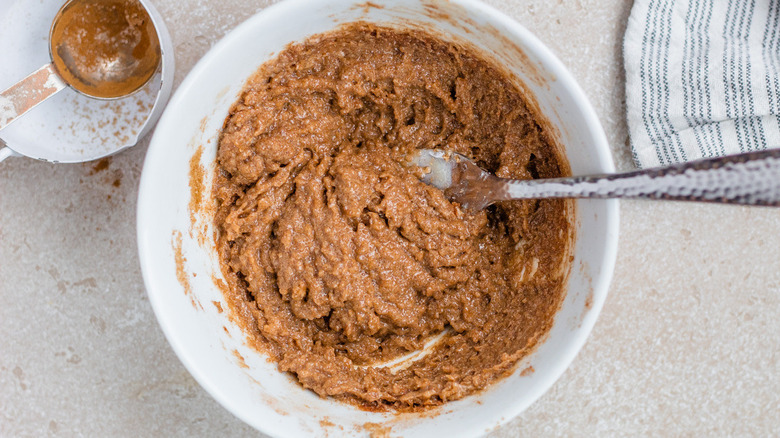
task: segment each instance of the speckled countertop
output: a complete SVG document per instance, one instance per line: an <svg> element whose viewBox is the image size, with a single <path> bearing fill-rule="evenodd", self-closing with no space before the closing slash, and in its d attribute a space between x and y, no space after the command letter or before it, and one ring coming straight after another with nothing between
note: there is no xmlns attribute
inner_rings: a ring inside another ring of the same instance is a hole
<svg viewBox="0 0 780 438"><path fill-rule="evenodd" d="M112 158L105 169L95 164L55 165L14 157L0 164L0 436L157 436L238 437L259 435L222 408L190 377L166 342L156 322L142 284L135 242L135 212L137 187L148 140ZM559 381L534 406L490 436L552 436L697 435L780 436L780 210L655 202L622 202L618 263L610 295L589 342ZM529 28L563 60L587 93L605 127L619 171L632 168L625 122L621 39L632 1L622 0L490 0L492 4ZM245 0L153 0L169 26L177 52L177 85L213 42L269 2Z"/></svg>

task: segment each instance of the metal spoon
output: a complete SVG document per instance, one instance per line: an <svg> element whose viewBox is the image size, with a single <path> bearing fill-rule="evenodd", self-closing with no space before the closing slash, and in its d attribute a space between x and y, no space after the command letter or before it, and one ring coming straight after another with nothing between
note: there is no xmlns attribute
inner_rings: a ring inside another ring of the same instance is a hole
<svg viewBox="0 0 780 438"><path fill-rule="evenodd" d="M498 201L544 198L622 198L697 201L752 205L780 206L780 149L768 150L702 160L672 166L614 174L531 180L516 180L500 178L482 169L464 155L438 150L420 149L409 157L409 165L418 167L417 171L422 181L443 190L448 197L468 208L480 210Z"/></svg>
<svg viewBox="0 0 780 438"><path fill-rule="evenodd" d="M161 59L160 45L153 22L142 4L136 0L69 0L58 12L52 24L49 36L49 48L52 61L0 94L0 130L34 107L68 86L80 93L93 98L110 100L125 97L139 90L154 76Z"/></svg>

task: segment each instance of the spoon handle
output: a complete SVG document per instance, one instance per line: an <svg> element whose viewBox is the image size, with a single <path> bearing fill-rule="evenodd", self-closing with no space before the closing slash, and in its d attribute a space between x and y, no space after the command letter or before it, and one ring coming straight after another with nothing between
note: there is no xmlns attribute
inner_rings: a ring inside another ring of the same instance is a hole
<svg viewBox="0 0 780 438"><path fill-rule="evenodd" d="M55 71L53 64L47 64L9 88L0 93L0 130L31 109L67 86Z"/></svg>
<svg viewBox="0 0 780 438"><path fill-rule="evenodd" d="M766 150L695 161L667 167L642 170L616 174L572 177L542 180L506 180L506 186L501 196L501 200L537 198L620 198L698 201L750 205L780 206L780 149Z"/></svg>

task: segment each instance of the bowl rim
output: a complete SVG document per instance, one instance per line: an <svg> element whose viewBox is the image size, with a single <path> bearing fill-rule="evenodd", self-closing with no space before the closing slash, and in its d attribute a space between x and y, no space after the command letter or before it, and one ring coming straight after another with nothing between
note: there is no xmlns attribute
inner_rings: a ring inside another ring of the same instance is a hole
<svg viewBox="0 0 780 438"><path fill-rule="evenodd" d="M593 298L591 309L582 320L580 327L560 350L554 368L549 370L532 391L505 408L499 421L486 425L479 423L462 430L466 434L475 435L485 433L485 427L496 428L513 419L547 392L571 364L587 340L606 300L616 264L619 226L619 204L616 199L587 201L604 203L604 213L601 218L605 223L606 237L604 241L599 274L592 282ZM185 347L178 342L172 326L158 297L159 293L150 272L152 260L143 227L154 216L144 194L154 192L152 177L144 171L140 178L136 218L139 259L145 288L157 320L169 344L187 370L204 389L230 413L255 429L273 436L284 436L286 431L274 422L261 422L236 403L199 368ZM600 167L607 173L616 172L606 135L591 103L572 75L554 53L533 34L517 21L491 6L476 0L450 0L451 4L482 15L488 20L498 23L508 30L512 40L523 41L529 51L544 61L548 69L571 95L582 118L596 140L592 151ZM158 127L170 124L175 116L173 111L187 95L194 91L193 87L212 65L217 55L263 21L288 17L301 7L311 7L311 0L283 0L259 11L231 30L198 61L176 90L161 118ZM159 161L158 156L163 148L156 130L148 148L143 167L146 171L148 162ZM332 0L316 0L324 3Z"/></svg>

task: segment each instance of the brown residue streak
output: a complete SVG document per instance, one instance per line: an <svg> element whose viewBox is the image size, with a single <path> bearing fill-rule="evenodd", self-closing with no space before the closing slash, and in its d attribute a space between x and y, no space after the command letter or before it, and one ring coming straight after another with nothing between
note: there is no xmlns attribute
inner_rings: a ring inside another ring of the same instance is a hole
<svg viewBox="0 0 780 438"><path fill-rule="evenodd" d="M429 17L434 19L449 22L453 22L452 17L448 13L444 12L439 8L437 4L429 3L425 3L427 4L423 4L423 8L425 9L426 13Z"/></svg>
<svg viewBox="0 0 780 438"><path fill-rule="evenodd" d="M207 242L213 242L214 238L209 232L209 223L205 218L211 218L216 207L213 202L213 198L208 195L207 184L206 169L201 162L204 151L204 146L199 144L190 160L189 165L189 175L190 201L188 206L190 217L190 228L189 233L191 237L196 238L201 247L206 247ZM208 119L204 118L201 123L201 129L203 129Z"/></svg>
<svg viewBox="0 0 780 438"><path fill-rule="evenodd" d="M586 297L582 311L579 318L579 323L576 325L579 327L581 326L585 318L588 314L592 308L593 304L594 296L594 292L591 286Z"/></svg>
<svg viewBox="0 0 780 438"><path fill-rule="evenodd" d="M535 63L531 61L530 57L514 42L505 36L501 30L497 29L491 25L485 25L481 27L500 43L500 47L501 51L495 51L494 55L505 64L515 65L519 66L521 71L526 75L529 80L542 87L548 87L548 81L543 73L537 67Z"/></svg>
<svg viewBox="0 0 780 438"><path fill-rule="evenodd" d="M384 6L370 1L368 1L363 3L355 5L356 10L357 9L362 9L363 13L366 14L372 9L384 9Z"/></svg>
<svg viewBox="0 0 780 438"><path fill-rule="evenodd" d="M73 286L75 287L88 286L86 287L96 288L97 286L97 282L95 278L90 277L73 283Z"/></svg>
<svg viewBox="0 0 780 438"><path fill-rule="evenodd" d="M223 309L221 303L217 301L212 301L213 305L214 305L218 312L218 313L222 313L223 311Z"/></svg>
<svg viewBox="0 0 780 438"><path fill-rule="evenodd" d="M233 350L232 352L234 356L237 360L238 365L242 368L248 369L249 368L245 361L244 357L236 350Z"/></svg>
<svg viewBox="0 0 780 438"><path fill-rule="evenodd" d="M219 278L214 275L212 275L212 281L217 288L223 293L223 295L229 292L230 291L227 285L223 280Z"/></svg>
<svg viewBox="0 0 780 438"><path fill-rule="evenodd" d="M438 21L444 21L463 31L468 34L472 34L480 28L473 19L463 11L464 13L452 15L449 13L443 11L440 7L440 2L435 1L433 2L427 2L423 4L423 8L425 11L425 15Z"/></svg>
<svg viewBox="0 0 780 438"><path fill-rule="evenodd" d="M390 438L391 428L388 426L377 423L368 422L363 425L363 427L369 434L370 438Z"/></svg>
<svg viewBox="0 0 780 438"><path fill-rule="evenodd" d="M220 99L225 96L230 89L230 86L226 86L217 94L216 99ZM205 122L204 124L202 120L201 129L205 131ZM273 56L273 54L272 53L269 57Z"/></svg>
<svg viewBox="0 0 780 438"><path fill-rule="evenodd" d="M109 157L104 157L91 164L87 176L95 176L100 174L98 177L101 183L117 188L121 187L123 175L122 169L118 168L111 168L112 159ZM111 200L112 199L112 195L108 194L106 199Z"/></svg>
<svg viewBox="0 0 780 438"><path fill-rule="evenodd" d="M594 295L592 288L588 293L588 295L586 298L585 304L585 308L586 310L590 310L592 308Z"/></svg>
<svg viewBox="0 0 780 438"><path fill-rule="evenodd" d="M198 146L198 147L190 160L189 181L190 189L190 197L189 208L192 222L195 223L194 215L200 210L203 199L203 181L205 174L205 170L201 164L201 160L203 151L203 146Z"/></svg>
<svg viewBox="0 0 780 438"><path fill-rule="evenodd" d="M89 175L93 175L103 171L109 168L111 162L111 158L107 157L106 157L97 161L93 166L89 173Z"/></svg>
<svg viewBox="0 0 780 438"><path fill-rule="evenodd" d="M204 223L200 228L198 219L204 208L204 196L205 170L201 163L202 156L204 149L202 145L198 146L189 163L190 168L189 173L190 199L189 205L190 221L190 236L196 237L201 245L208 239L206 235L207 229Z"/></svg>
<svg viewBox="0 0 780 438"><path fill-rule="evenodd" d="M579 270L585 281L587 285L587 294L585 298L584 305L581 314L580 314L578 326L582 326L581 325L585 318L593 307L594 295L593 282L592 278L588 272L588 265L584 262L580 262Z"/></svg>
<svg viewBox="0 0 780 438"><path fill-rule="evenodd" d="M182 245L182 233L179 231L174 231L173 235L172 244L174 252L176 271L176 278L183 288L185 293L190 299L193 307L202 309L202 307L198 301L194 298L191 285L188 279L187 273L185 269L186 258L183 256Z"/></svg>
<svg viewBox="0 0 780 438"><path fill-rule="evenodd" d="M341 425L337 425L330 421L329 421L328 417L324 417L326 418L321 419L319 423L320 427L321 428L325 438L328 438L333 429L338 428L339 431L343 431L344 427ZM342 434L337 434L338 437Z"/></svg>
<svg viewBox="0 0 780 438"><path fill-rule="evenodd" d="M183 255L182 248L182 234L178 231L174 231L173 244L177 279L182 286L186 295L191 296L191 286L186 275L185 268L186 259Z"/></svg>
<svg viewBox="0 0 780 438"><path fill-rule="evenodd" d="M242 297L238 296L232 292L225 281L212 273L211 278L212 284L220 290L227 306L228 311L226 314L229 320L242 330L242 332L246 334L249 345L256 349L261 349L253 336L248 336L252 331L251 326L248 326L248 321L254 321L252 314ZM223 326L224 331L228 334L230 334L229 330Z"/></svg>
<svg viewBox="0 0 780 438"><path fill-rule="evenodd" d="M54 275L52 275L55 280L57 280L57 289L61 294L65 294L69 289L74 288L82 288L87 290L94 291L97 287L97 282L95 278L91 277L80 280L72 283L68 281L62 280Z"/></svg>
<svg viewBox="0 0 780 438"><path fill-rule="evenodd" d="M535 371L534 367L532 366L528 366L520 372L520 376L525 377L530 375L534 373Z"/></svg>

